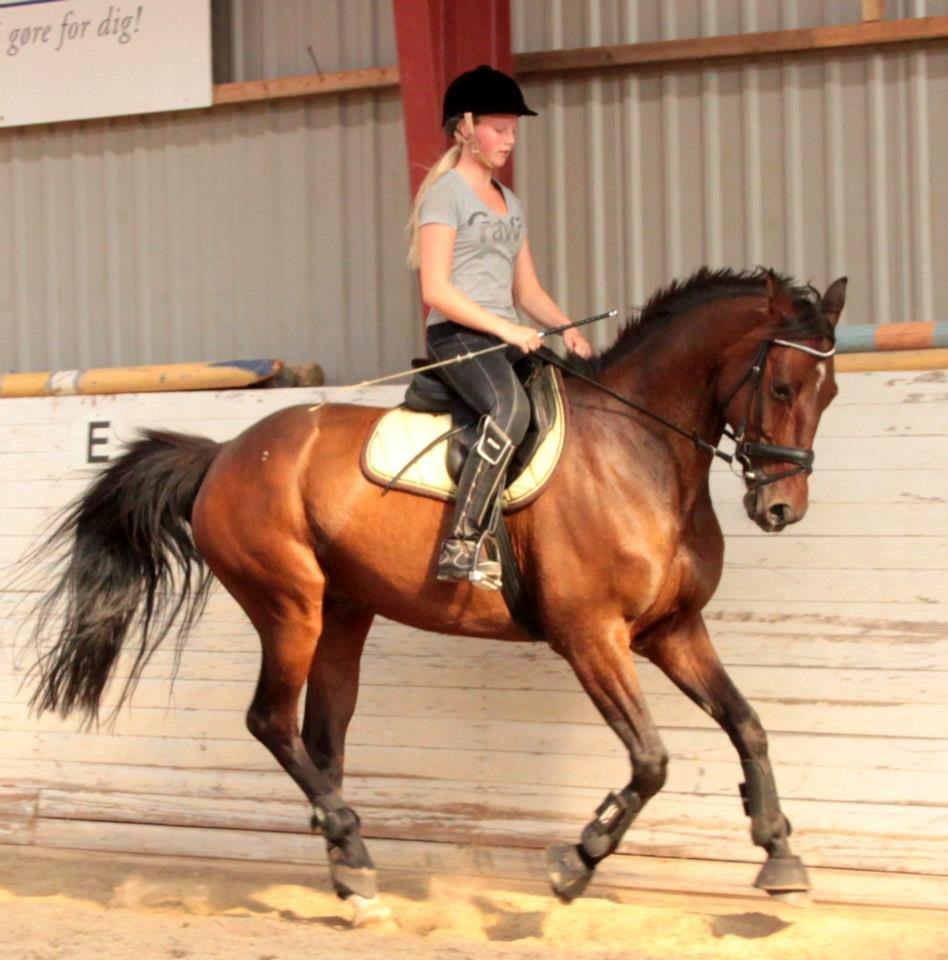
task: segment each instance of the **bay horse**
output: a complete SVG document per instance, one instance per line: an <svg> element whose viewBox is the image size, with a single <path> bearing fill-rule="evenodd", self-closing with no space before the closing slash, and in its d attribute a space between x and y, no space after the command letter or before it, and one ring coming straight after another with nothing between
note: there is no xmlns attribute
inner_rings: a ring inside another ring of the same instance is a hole
<svg viewBox="0 0 948 960"><path fill-rule="evenodd" d="M555 844L546 855L555 894L568 901L583 892L597 864L614 851L644 804L664 786L668 757L637 680L633 651L649 659L724 729L739 754L746 782L740 786L753 842L767 852L756 885L776 897L808 890L808 873L789 847L790 824L781 811L764 728L715 655L702 614L722 575L724 543L709 495L709 462L724 432L734 433L744 474L746 512L764 530L777 532L806 513L813 438L822 412L837 392L833 363L835 328L845 301L845 277L820 294L770 271L701 270L657 293L585 372L593 378L565 377L569 430L560 465L540 498L508 518L510 539L544 640L569 663L588 695L628 752L632 774L627 786L606 798L576 844ZM262 663L246 724L305 793L313 809L312 825L326 840L334 889L364 918L384 912L357 813L340 797L346 729L355 710L363 645L376 613L424 631L526 642L499 594L435 579L437 549L450 521L450 504L367 482L359 466L362 443L384 410L352 404L283 408L224 444L192 436L150 430L104 470L67 512L42 549L62 551L64 564L38 612L37 638L62 614L58 637L36 664L40 678L31 703L36 710L81 711L92 721L121 649L132 632L138 635L130 685L175 621L181 643L203 608L212 572L242 607L261 637ZM627 405L636 403L664 417L670 427ZM296 711L306 685L302 730Z"/></svg>

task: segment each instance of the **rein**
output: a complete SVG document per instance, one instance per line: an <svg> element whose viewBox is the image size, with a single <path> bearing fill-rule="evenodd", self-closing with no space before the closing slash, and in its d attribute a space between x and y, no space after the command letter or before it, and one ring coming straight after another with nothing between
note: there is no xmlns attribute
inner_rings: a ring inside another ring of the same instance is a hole
<svg viewBox="0 0 948 960"><path fill-rule="evenodd" d="M338 394L349 391L377 385L464 362L492 353L507 349L511 346L505 341L474 352L469 352L446 359L364 381L334 388L331 396L309 407L309 412L316 412L332 402ZM558 327L547 329L539 333L541 339L560 334L568 330L617 316L618 310L613 310L568 323Z"/></svg>
<svg viewBox="0 0 948 960"><path fill-rule="evenodd" d="M765 486L801 473L809 474L813 470L814 453L812 449L792 447L746 440L746 430L754 401L758 397L767 356L772 346L794 349L825 360L835 354L835 346L827 351L821 351L799 342L769 337L762 342L749 368L730 392L723 406L725 410L742 387L749 382L751 386L744 412L736 429L726 426L723 434L734 442L735 448L732 454L702 438L693 430L688 430L609 388L592 378L573 369L553 352L546 349L541 350L544 360L588 384L691 441L695 447L733 466L735 462L741 466L741 475L748 487L755 492ZM753 458L780 460L796 465L777 474L768 475L753 468Z"/></svg>

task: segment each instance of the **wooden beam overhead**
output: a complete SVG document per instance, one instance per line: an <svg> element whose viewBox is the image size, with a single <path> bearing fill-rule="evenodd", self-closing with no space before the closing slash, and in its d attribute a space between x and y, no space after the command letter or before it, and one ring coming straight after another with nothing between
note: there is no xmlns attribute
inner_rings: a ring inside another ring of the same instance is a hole
<svg viewBox="0 0 948 960"><path fill-rule="evenodd" d="M672 68L700 61L735 60L889 45L948 40L948 15L923 18L872 21L806 29L707 37L646 43L515 54L513 58L513 72L520 78L583 70L654 68ZM215 85L214 104L220 105L363 90L375 90L398 87L400 83L399 67L392 66L319 74L310 74Z"/></svg>
<svg viewBox="0 0 948 960"><path fill-rule="evenodd" d="M374 90L398 87L400 83L398 66L315 74L308 74L214 85L214 106L219 105L364 90Z"/></svg>
<svg viewBox="0 0 948 960"><path fill-rule="evenodd" d="M517 54L514 58L515 73L520 77L585 70L645 67L668 67L698 61L757 58L767 56L818 52L862 47L936 40L948 38L948 16L884 21L873 21L803 29L731 35Z"/></svg>

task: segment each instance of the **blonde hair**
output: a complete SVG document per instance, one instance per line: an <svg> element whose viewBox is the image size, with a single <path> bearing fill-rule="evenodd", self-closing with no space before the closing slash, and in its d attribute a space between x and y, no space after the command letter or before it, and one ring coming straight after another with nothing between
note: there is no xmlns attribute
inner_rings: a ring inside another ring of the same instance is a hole
<svg viewBox="0 0 948 960"><path fill-rule="evenodd" d="M409 267L414 270L419 269L419 221L420 209L429 188L442 176L457 165L461 152L461 144L455 142L429 170L419 187L414 199L409 219L406 228L406 234L409 239L409 251L406 259Z"/></svg>

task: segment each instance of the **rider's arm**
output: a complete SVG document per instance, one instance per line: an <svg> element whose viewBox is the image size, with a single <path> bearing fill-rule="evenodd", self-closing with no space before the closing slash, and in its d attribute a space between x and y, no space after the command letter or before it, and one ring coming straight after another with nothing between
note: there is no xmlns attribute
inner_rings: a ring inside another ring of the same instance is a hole
<svg viewBox="0 0 948 960"><path fill-rule="evenodd" d="M534 320L543 326L549 328L565 325L571 321L542 287L536 274L528 240L525 238L516 258L513 283L513 295L515 304Z"/></svg>
<svg viewBox="0 0 948 960"><path fill-rule="evenodd" d="M513 295L515 304L534 320L545 327L552 328L564 325L571 321L543 288L538 279L527 239L525 238L517 256L515 264L513 284ZM590 345L578 330L573 329L564 334L564 341L569 349L587 358L591 355Z"/></svg>
<svg viewBox="0 0 948 960"><path fill-rule="evenodd" d="M520 329L517 325L485 309L451 283L450 279L456 229L445 224L429 223L419 229L419 253L421 292L424 303L452 321L476 330L492 334L507 342L519 335Z"/></svg>

